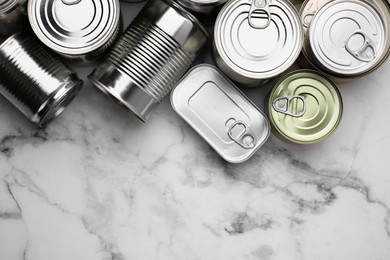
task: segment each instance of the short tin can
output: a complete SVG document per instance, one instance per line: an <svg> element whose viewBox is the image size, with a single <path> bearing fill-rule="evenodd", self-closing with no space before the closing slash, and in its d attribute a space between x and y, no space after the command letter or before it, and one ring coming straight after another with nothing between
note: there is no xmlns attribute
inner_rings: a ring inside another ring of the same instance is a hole
<svg viewBox="0 0 390 260"><path fill-rule="evenodd" d="M300 11L305 31L305 40L303 52L312 65L318 69L332 76L342 78L352 78L368 74L380 66L386 60L390 53L390 34L389 30L390 22L390 9L388 4L381 0L340 0L328 1L322 0L320 1L305 1Z"/></svg>
<svg viewBox="0 0 390 260"><path fill-rule="evenodd" d="M121 31L122 20L121 20L119 0L28 0L28 14L31 26L33 30L38 37L44 44L64 57L77 62L90 63L100 58L108 49L119 35Z"/></svg>
<svg viewBox="0 0 390 260"><path fill-rule="evenodd" d="M197 19L175 2L170 0L153 0L148 2L117 42L108 56L89 76L92 83L105 93L114 98L117 102L136 115L142 121L146 122L154 109L184 74L207 41L209 35Z"/></svg>
<svg viewBox="0 0 390 260"><path fill-rule="evenodd" d="M0 35L9 36L16 32L20 31L28 25L27 10L26 12L27 4L27 0L0 0Z"/></svg>
<svg viewBox="0 0 390 260"><path fill-rule="evenodd" d="M26 116L33 122L43 127L60 114L72 100L81 88L83 82L79 80L75 72L65 65L40 43L38 39L25 33L17 33L5 40L0 47L0 93L6 98Z"/></svg>
<svg viewBox="0 0 390 260"><path fill-rule="evenodd" d="M309 70L298 70L283 77L275 86L270 94L267 107L267 111L272 127L273 133L281 139L288 142L300 144L310 144L317 143L325 139L335 131L341 119L343 111L343 104L341 95L336 86L332 81L317 71Z"/></svg>
<svg viewBox="0 0 390 260"><path fill-rule="evenodd" d="M282 0L231 0L224 5L217 18L214 30L214 35L213 50L215 61L220 69L233 80L243 86L252 87L258 86L277 76L286 70L292 65L299 55L301 51L303 43L303 31L301 22L297 11L293 5L288 1Z"/></svg>
<svg viewBox="0 0 390 260"><path fill-rule="evenodd" d="M270 126L267 117L228 79L216 68L210 65L203 64L195 67L188 72L173 90L171 94L171 103L176 112L199 133L220 156L227 161L233 163L239 163L247 160L265 143L269 136L270 132Z"/></svg>

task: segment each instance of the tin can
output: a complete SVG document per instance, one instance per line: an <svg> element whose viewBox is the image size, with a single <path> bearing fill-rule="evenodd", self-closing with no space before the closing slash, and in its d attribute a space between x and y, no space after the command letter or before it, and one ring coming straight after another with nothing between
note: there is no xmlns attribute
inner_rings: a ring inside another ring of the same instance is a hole
<svg viewBox="0 0 390 260"><path fill-rule="evenodd" d="M120 104L140 118L142 121L146 122L154 109L184 74L207 41L208 34L199 21L179 5L171 0L153 0L148 2L115 45L106 60L101 64L90 74L89 78L94 85L113 98Z"/></svg>
<svg viewBox="0 0 390 260"><path fill-rule="evenodd" d="M265 83L285 71L292 65L299 55L301 51L303 42L303 30L298 13L293 5L287 1L281 0L231 0L224 5L217 18L214 31L214 37L213 50L215 61L220 69L233 80L247 87L255 87Z"/></svg>
<svg viewBox="0 0 390 260"><path fill-rule="evenodd" d="M342 117L343 107L342 97L335 84L329 79L320 73L312 70L298 70L283 77L275 86L270 94L267 107L267 111L272 127L273 133L281 139L288 142L300 144L310 144L317 143L325 139L335 131Z"/></svg>
<svg viewBox="0 0 390 260"><path fill-rule="evenodd" d="M8 38L0 47L0 93L6 98L27 117L39 126L43 127L62 112L75 96L81 88L83 82L79 80L75 72L65 65L58 59L45 49L38 40L24 33L18 33Z"/></svg>
<svg viewBox="0 0 390 260"><path fill-rule="evenodd" d="M33 30L38 37L44 44L64 57L74 61L86 63L94 61L101 57L113 43L121 31L121 20L119 0L28 0L28 14L31 26Z"/></svg>
<svg viewBox="0 0 390 260"><path fill-rule="evenodd" d="M27 0L0 0L0 35L9 36L17 32L22 30L28 23L26 8L27 4Z"/></svg>
<svg viewBox="0 0 390 260"><path fill-rule="evenodd" d="M203 64L195 67L188 72L173 90L171 94L171 103L176 112L196 130L222 158L231 163L239 163L248 160L265 142L268 138L270 133L270 126L267 118L236 86L214 67L210 65Z"/></svg>
<svg viewBox="0 0 390 260"><path fill-rule="evenodd" d="M322 71L332 76L342 78L352 78L361 76L370 73L384 63L390 53L390 35L389 31L390 19L390 9L388 4L381 0L337 0L331 1L327 0L315 1L309 1L304 2L300 12L305 30L305 40L303 52L306 57L313 66Z"/></svg>
<svg viewBox="0 0 390 260"><path fill-rule="evenodd" d="M224 4L228 1L226 0L176 0L176 1L187 9L201 14L209 15L214 13L221 8L223 4Z"/></svg>

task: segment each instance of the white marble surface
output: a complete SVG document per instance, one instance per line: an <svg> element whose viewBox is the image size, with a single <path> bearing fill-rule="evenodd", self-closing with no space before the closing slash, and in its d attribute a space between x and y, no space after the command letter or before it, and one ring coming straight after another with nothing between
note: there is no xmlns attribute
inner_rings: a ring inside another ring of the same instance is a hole
<svg viewBox="0 0 390 260"><path fill-rule="evenodd" d="M389 82L390 64L388 60L380 69L370 75L339 86L345 105L344 117L337 131L323 143L308 146L288 145L272 137L249 162L237 165L227 164L174 112L167 97L147 124L143 124L87 82L80 94L60 117L43 130L37 129L4 99L0 98L0 260L109 260L189 259L320 260L390 260L390 130L390 89ZM271 85L258 89L244 91L262 108ZM127 24L142 4L126 4L124 10ZM90 68L77 68L83 79Z"/></svg>

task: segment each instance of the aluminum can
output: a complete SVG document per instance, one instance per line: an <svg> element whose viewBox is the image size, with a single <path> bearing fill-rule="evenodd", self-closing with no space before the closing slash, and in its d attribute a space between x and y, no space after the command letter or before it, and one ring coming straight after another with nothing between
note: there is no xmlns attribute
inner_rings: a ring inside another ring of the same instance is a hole
<svg viewBox="0 0 390 260"><path fill-rule="evenodd" d="M176 2L177 2L189 10L193 11L197 13L207 14L211 14L213 13L220 8L228 1L226 0L176 0Z"/></svg>
<svg viewBox="0 0 390 260"><path fill-rule="evenodd" d="M0 47L0 93L7 99L28 118L39 126L43 127L62 112L75 96L81 88L83 82L79 80L75 72L65 65L48 50L47 51L37 39L24 33L18 33L8 38Z"/></svg>
<svg viewBox="0 0 390 260"><path fill-rule="evenodd" d="M390 36L389 32L390 20L390 7L385 1L379 0L324 0L316 1L310 0L304 2L300 11L301 18L304 26L305 38L303 53L313 66L331 76L342 78L352 78L361 76L370 73L384 63L390 53Z"/></svg>
<svg viewBox="0 0 390 260"><path fill-rule="evenodd" d="M121 20L119 0L28 0L28 14L31 26L33 30L38 37L44 44L64 57L77 62L89 63L96 60L102 56L114 42L121 30Z"/></svg>
<svg viewBox="0 0 390 260"><path fill-rule="evenodd" d="M154 109L184 74L207 41L209 35L197 19L175 2L170 0L153 0L148 2L117 42L104 62L97 67L89 76L92 83L142 120L146 122Z"/></svg>
<svg viewBox="0 0 390 260"><path fill-rule="evenodd" d="M0 35L9 36L17 32L22 30L28 23L26 8L27 6L27 0L0 0Z"/></svg>
<svg viewBox="0 0 390 260"><path fill-rule="evenodd" d="M303 30L298 13L293 5L287 1L281 0L231 0L224 5L217 18L214 30L214 34L213 51L215 60L219 68L232 79L243 86L250 87L256 87L279 75L290 67L298 57L301 51L303 42Z"/></svg>
<svg viewBox="0 0 390 260"><path fill-rule="evenodd" d="M186 75L173 90L171 94L171 103L176 112L199 133L220 156L227 161L233 163L239 163L247 160L265 143L269 136L270 132L270 124L265 114L261 111L228 79L214 66L203 64L195 67L189 71Z"/></svg>
<svg viewBox="0 0 390 260"><path fill-rule="evenodd" d="M320 73L313 70L298 70L283 77L275 86L270 94L267 106L267 111L272 127L273 133L282 140L293 143L302 144L310 144L317 143L325 139L335 131L342 117L343 107L342 97L335 84L329 79Z"/></svg>

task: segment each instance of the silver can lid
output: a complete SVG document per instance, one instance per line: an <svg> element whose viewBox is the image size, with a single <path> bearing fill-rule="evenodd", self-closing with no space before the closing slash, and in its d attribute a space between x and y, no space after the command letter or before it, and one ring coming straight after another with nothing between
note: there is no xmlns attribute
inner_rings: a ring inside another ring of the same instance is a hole
<svg viewBox="0 0 390 260"><path fill-rule="evenodd" d="M18 0L0 0L0 15L5 14L6 14L14 8L20 1Z"/></svg>
<svg viewBox="0 0 390 260"><path fill-rule="evenodd" d="M43 43L52 49L60 53L71 55L80 55L89 53L102 47L114 34L119 23L120 11L119 0L28 0L28 14L31 26L38 37Z"/></svg>
<svg viewBox="0 0 390 260"><path fill-rule="evenodd" d="M281 0L232 0L226 3L220 12L217 19L214 31L214 46L217 53L225 64L240 77L252 79L266 79L274 77L283 72L292 65L299 55L303 44L303 30L300 18L294 6L287 1Z"/></svg>
<svg viewBox="0 0 390 260"><path fill-rule="evenodd" d="M176 112L194 128L214 149L219 155L227 161L233 163L237 163L242 162L248 159L263 145L269 136L270 132L270 125L268 120L264 113L259 110L236 86L214 67L210 65L203 64L197 66L188 72L174 89L171 94L171 103Z"/></svg>
<svg viewBox="0 0 390 260"><path fill-rule="evenodd" d="M316 13L311 22L309 32L309 38L310 48L314 55L316 63L323 69L331 74L343 76L355 76L363 74L371 70L380 63L389 40L389 29L379 12L372 4L366 1L336 0L326 4Z"/></svg>

